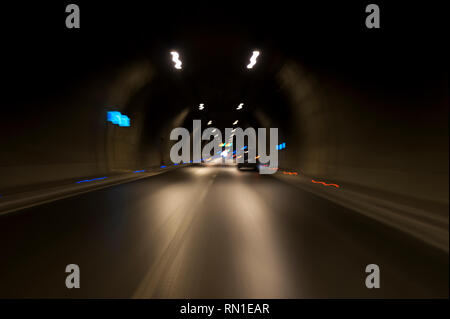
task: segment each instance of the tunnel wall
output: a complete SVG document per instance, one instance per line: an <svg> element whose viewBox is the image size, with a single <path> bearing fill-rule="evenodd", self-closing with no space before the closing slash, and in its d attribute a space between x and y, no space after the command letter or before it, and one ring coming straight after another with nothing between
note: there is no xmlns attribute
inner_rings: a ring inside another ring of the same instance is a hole
<svg viewBox="0 0 450 319"><path fill-rule="evenodd" d="M11 115L7 117L0 129L2 137L2 156L0 160L0 190L70 179L76 179L91 176L99 176L156 165L160 162L154 148L141 148L142 130L146 110L143 105L148 101L133 101L133 97L146 85L151 83L153 72L151 65L146 61L139 61L134 64L115 66L79 82L70 87L61 95L55 98L44 100L30 98L28 102L33 104L33 111L22 112L19 107L9 107ZM130 117L131 127L120 127L106 121L108 110L117 110Z"/></svg>
<svg viewBox="0 0 450 319"><path fill-rule="evenodd" d="M364 87L359 84L357 75L351 80L322 74L292 61L284 66L279 73L278 78L283 90L288 97L292 108L292 132L286 141L288 145L295 146L288 149L282 158L280 166L295 168L309 176L340 183L344 185L349 184L416 198L448 204L448 90L441 84L447 81L440 78L426 88L421 88L412 74L395 74L395 68L385 74L384 87ZM396 80L411 83L403 93L401 86L396 87Z"/></svg>

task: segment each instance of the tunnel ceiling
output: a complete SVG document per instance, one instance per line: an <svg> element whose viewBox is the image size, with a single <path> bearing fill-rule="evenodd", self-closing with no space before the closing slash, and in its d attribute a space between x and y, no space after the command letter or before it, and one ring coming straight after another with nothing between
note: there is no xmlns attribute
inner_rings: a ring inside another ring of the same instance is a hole
<svg viewBox="0 0 450 319"><path fill-rule="evenodd" d="M259 125L252 110L259 110L280 125L290 113L284 101L286 94L275 77L286 62L293 59L319 71L324 70L363 85L355 75L370 72L373 76L364 76L364 82L377 81L389 67L403 68L410 73L417 58L435 48L430 45L440 34L426 32L431 28L412 23L403 27L390 23L396 14L409 15L412 22L420 13L411 6L384 6L391 11L384 18L385 25L393 28L389 34L380 33L383 37L370 35L362 27L364 5L303 3L295 5L287 2L274 8L263 4L234 4L213 6L207 3L194 9L187 4L152 5L140 3L125 8L117 4L99 1L95 3L82 3L83 26L78 33L70 33L63 26L59 12L62 8L39 3L29 6L27 11L13 10L14 4L9 4L4 10L11 12L1 22L6 26L14 25L19 34L28 34L25 42L16 37L6 38L15 50L7 51L3 71L8 81L20 83L4 94L4 100L19 104L24 101L58 95L63 96L86 77L102 74L107 78L108 71L119 65L126 65L139 60L148 60L155 72L154 79L145 89L157 93L140 95L148 100L147 104L156 119L176 114L186 108L192 110L186 120L200 116L194 109L202 102L208 108L209 116L218 127L225 127L235 118L228 111L245 102L248 124ZM179 50L184 70L175 70L170 59L169 50ZM253 49L262 51L257 66L250 71L245 68ZM54 19L39 20L39 10L54 12ZM8 64L8 56L22 59L19 65ZM27 87L28 95L19 94L22 81ZM60 45L49 53L45 47L56 42ZM417 46L418 39L431 47ZM445 54L436 49L434 55ZM21 12L22 17L14 16L15 12ZM19 18L27 24L17 23ZM11 112L21 112L20 107Z"/></svg>

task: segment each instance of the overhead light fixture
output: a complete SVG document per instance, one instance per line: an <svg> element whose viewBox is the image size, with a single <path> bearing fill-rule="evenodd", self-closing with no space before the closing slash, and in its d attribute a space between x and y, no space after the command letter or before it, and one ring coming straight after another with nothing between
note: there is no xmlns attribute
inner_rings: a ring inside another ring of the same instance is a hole
<svg viewBox="0 0 450 319"><path fill-rule="evenodd" d="M207 124L207 125L211 125L212 123L211 119ZM213 131L214 133L214 130Z"/></svg>
<svg viewBox="0 0 450 319"><path fill-rule="evenodd" d="M250 63L247 66L247 68L251 69L256 63L256 59L260 54L260 52L258 51L253 51L252 55L250 59Z"/></svg>
<svg viewBox="0 0 450 319"><path fill-rule="evenodd" d="M204 105L202 102L199 106L199 110L203 110L204 109Z"/></svg>
<svg viewBox="0 0 450 319"><path fill-rule="evenodd" d="M176 64L173 66L177 69L181 69L182 62L179 59L179 53L175 51L171 51L170 53L172 56L172 61Z"/></svg>
<svg viewBox="0 0 450 319"><path fill-rule="evenodd" d="M242 103L240 103L237 108L237 110L238 110L242 109L244 104Z"/></svg>
<svg viewBox="0 0 450 319"><path fill-rule="evenodd" d="M238 123L238 120L237 120L232 124L235 125Z"/></svg>

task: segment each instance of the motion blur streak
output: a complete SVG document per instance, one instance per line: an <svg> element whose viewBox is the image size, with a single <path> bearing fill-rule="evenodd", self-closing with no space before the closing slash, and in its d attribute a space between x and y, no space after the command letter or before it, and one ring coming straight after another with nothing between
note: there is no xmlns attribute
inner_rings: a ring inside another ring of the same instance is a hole
<svg viewBox="0 0 450 319"><path fill-rule="evenodd" d="M250 59L250 63L247 66L247 68L251 69L256 63L257 62L256 59L259 55L261 53L258 51L253 51L252 55Z"/></svg>
<svg viewBox="0 0 450 319"><path fill-rule="evenodd" d="M172 57L172 61L176 64L173 66L177 69L181 69L182 62L179 59L179 53L175 51L172 51L171 53Z"/></svg>
<svg viewBox="0 0 450 319"><path fill-rule="evenodd" d="M0 249L3 253L0 268L0 297L15 297L176 298L267 298L285 297L298 298L359 297L409 297L446 296L448 292L448 255L381 223L295 187L275 177L239 171L232 167L197 166L180 168L141 180L95 191L24 210L17 214L4 215L0 224ZM375 261L382 269L382 289L370 290L364 286L364 266ZM64 286L64 266L71 261L81 266L81 289L67 290Z"/></svg>
<svg viewBox="0 0 450 319"><path fill-rule="evenodd" d="M254 191L249 183L243 185L235 183L241 179L239 171L228 169L224 172L219 169L194 168L189 171L199 177L199 172L203 172L203 180L196 183L184 197L178 198L173 193L180 193L180 189L169 188L160 192L156 195L159 207L151 207L161 212L154 224L164 226L160 231L164 236L166 244L159 253L158 261L153 265L135 293L135 297L168 297L185 298L192 295L192 291L199 288L194 282L211 287L204 292L209 291L204 297L221 296L220 290L226 296L274 298L279 297L287 297L294 292L290 278L295 269L289 271L284 261L289 260L277 238L272 225L273 219L260 196ZM211 208L206 197L215 198L215 205ZM164 207L167 202L173 202L172 207ZM178 220L168 221L175 215L179 216ZM230 253L234 258L227 258ZM230 282L226 279L236 278ZM222 250L218 247L228 247ZM220 172L220 179L216 179ZM218 231L218 236L213 235ZM221 272L216 274L217 269Z"/></svg>
<svg viewBox="0 0 450 319"><path fill-rule="evenodd" d="M339 188L340 186L336 184L331 184L333 183L328 184L322 181L319 181L311 180L311 182L319 184L323 184L325 186L333 186Z"/></svg>
<svg viewBox="0 0 450 319"><path fill-rule="evenodd" d="M77 181L76 183L82 183L89 182L93 181L106 179L108 177L101 177L97 178L86 180Z"/></svg>
<svg viewBox="0 0 450 319"><path fill-rule="evenodd" d="M233 269L242 276L243 280L239 282L242 296L248 296L252 298L287 298L296 292L291 279L297 269L289 269L289 252L284 250L276 231L276 220L267 207L265 201L249 184L239 185L233 188L226 184L222 184L220 193L227 194L226 198L245 198L245 200L234 200L223 203L222 209L227 208L226 223L233 234L229 238L235 238L234 247L235 255Z"/></svg>

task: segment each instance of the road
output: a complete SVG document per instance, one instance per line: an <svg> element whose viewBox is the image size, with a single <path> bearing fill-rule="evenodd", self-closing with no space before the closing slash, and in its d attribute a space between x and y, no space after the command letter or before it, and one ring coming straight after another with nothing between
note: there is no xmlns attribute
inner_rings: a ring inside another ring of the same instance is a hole
<svg viewBox="0 0 450 319"><path fill-rule="evenodd" d="M173 170L156 176L87 193L5 215L0 217L0 297L139 298L360 298L383 297L387 298L448 297L448 255L433 249L404 234L286 183L272 176L240 171L233 167L188 167ZM365 285L365 266L374 263L379 265L381 273L381 289L367 289ZM68 290L65 286L65 266L73 263L80 266L81 288Z"/></svg>

